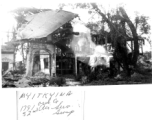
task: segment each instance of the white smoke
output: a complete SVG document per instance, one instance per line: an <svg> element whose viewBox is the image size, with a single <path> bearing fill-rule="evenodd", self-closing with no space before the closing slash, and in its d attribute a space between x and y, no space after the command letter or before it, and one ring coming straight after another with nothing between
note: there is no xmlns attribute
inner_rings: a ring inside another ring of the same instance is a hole
<svg viewBox="0 0 152 120"><path fill-rule="evenodd" d="M90 59L88 63L91 67L94 67L98 65L107 65L105 66L109 67L109 61L111 56L106 50L104 47L105 46L97 45L92 41L90 29L89 29L84 25L80 23L76 23L78 24L73 25L73 31L75 32L79 32L79 35L73 37L73 39L71 43L71 46L75 54L75 56L80 57L87 58L89 57ZM84 60L83 61L84 63Z"/></svg>
<svg viewBox="0 0 152 120"><path fill-rule="evenodd" d="M95 67L99 65L104 65L108 67L110 66L110 59L112 56L108 53L104 47L105 46L97 45L95 48L95 50L93 54L94 55L90 55L90 59L89 64L91 67Z"/></svg>

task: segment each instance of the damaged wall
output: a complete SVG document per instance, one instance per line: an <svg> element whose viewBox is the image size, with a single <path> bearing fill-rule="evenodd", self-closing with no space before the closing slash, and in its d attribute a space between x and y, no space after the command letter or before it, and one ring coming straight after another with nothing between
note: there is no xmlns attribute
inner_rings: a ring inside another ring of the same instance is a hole
<svg viewBox="0 0 152 120"><path fill-rule="evenodd" d="M56 61L55 56L54 58L55 46L53 45L37 44L31 44L29 48L29 52L27 56L27 61L26 72L26 76L32 76L33 74L33 69L34 71L33 67L35 63L33 62L34 60L34 56L37 51L41 51L39 52L40 54L39 53L40 59L40 71L44 72L44 73L53 75L56 71L56 65L54 61Z"/></svg>

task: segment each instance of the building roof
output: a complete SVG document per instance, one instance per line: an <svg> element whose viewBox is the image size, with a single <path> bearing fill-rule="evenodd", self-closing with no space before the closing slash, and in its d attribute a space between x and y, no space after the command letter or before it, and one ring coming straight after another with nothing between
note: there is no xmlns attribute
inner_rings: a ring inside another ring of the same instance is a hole
<svg viewBox="0 0 152 120"><path fill-rule="evenodd" d="M20 34L18 34L21 39L25 39L40 38L46 37L50 34L52 33L60 27L66 23L70 21L79 15L73 13L61 10L54 10L56 11L51 10L49 11L47 11L32 15L27 17L26 19L28 22L26 26L25 24L25 27L18 33Z"/></svg>
<svg viewBox="0 0 152 120"><path fill-rule="evenodd" d="M1 53L6 53L10 54L8 53L13 54L15 49L14 46L6 45L1 45Z"/></svg>

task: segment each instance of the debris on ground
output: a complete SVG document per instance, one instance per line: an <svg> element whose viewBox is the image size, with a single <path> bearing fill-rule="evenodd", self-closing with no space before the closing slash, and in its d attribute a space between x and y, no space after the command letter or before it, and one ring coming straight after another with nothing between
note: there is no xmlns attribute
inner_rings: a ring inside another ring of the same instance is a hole
<svg viewBox="0 0 152 120"><path fill-rule="evenodd" d="M47 87L51 86L55 87L64 86L78 86L102 85L113 85L132 84L141 84L152 83L152 64L151 60L150 62L143 57L140 57L138 60L137 69L132 72L130 77L125 76L123 72L120 73L115 76L111 77L109 76L109 72L107 71L99 71L88 74L81 73L76 76L72 75L68 75L52 77L50 75L40 71L35 74L32 76L24 76L24 74L19 74L18 72L9 70L10 71L5 72L2 77L2 87L8 88L9 87L17 87L21 88L28 87Z"/></svg>
<svg viewBox="0 0 152 120"><path fill-rule="evenodd" d="M40 71L34 74L36 75L32 76L34 77L37 78L35 77L40 78L45 78L46 76L47 75L43 72Z"/></svg>
<svg viewBox="0 0 152 120"><path fill-rule="evenodd" d="M66 82L65 78L61 77L54 77L49 81L49 85L55 85L62 86L66 84Z"/></svg>
<svg viewBox="0 0 152 120"><path fill-rule="evenodd" d="M24 77L17 82L15 82L15 86L20 88L29 87L31 86L31 81L28 77Z"/></svg>
<svg viewBox="0 0 152 120"><path fill-rule="evenodd" d="M2 76L2 86L3 88L7 88L16 87L13 82L14 81L9 81L5 80Z"/></svg>
<svg viewBox="0 0 152 120"><path fill-rule="evenodd" d="M151 59L147 59L144 55L140 55L138 58L137 65L142 68L142 67L147 68L148 68L152 69L152 60Z"/></svg>
<svg viewBox="0 0 152 120"><path fill-rule="evenodd" d="M104 77L104 79L102 79L94 80L88 83L84 84L84 85L88 86L86 85L115 85L130 84L145 84L152 83L152 70L151 66L149 65L150 67L145 67L145 65L140 65L136 71L134 71L130 77L126 76L125 75L124 73L120 73L116 76L112 78L108 77ZM103 73L99 76L103 76L107 73Z"/></svg>
<svg viewBox="0 0 152 120"><path fill-rule="evenodd" d="M131 76L131 80L137 82L135 81L139 82L143 81L144 77L143 75L135 72L135 74L134 72Z"/></svg>
<svg viewBox="0 0 152 120"><path fill-rule="evenodd" d="M88 82L88 80L87 76L83 76L81 79L81 83L84 84Z"/></svg>

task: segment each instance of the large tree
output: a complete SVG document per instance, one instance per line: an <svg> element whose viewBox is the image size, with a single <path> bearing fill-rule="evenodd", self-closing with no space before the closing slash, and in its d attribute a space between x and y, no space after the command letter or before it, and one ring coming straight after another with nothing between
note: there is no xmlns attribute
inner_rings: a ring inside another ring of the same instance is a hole
<svg viewBox="0 0 152 120"><path fill-rule="evenodd" d="M147 22L148 18L149 17L143 16L136 16L135 21L135 22L130 19L127 13L124 8L124 7L121 6L116 8L109 11L105 11L105 10L102 5L101 5L94 3L77 3L75 4L67 4L69 6L69 5L76 9L77 8L88 9L90 14L92 15L97 14L100 18L100 20L95 23L87 23L89 24L85 25L91 29L98 26L98 29L100 25L101 26L97 33L105 39L110 39L107 41L110 41L114 49L114 58L118 63L123 68L127 75L130 75L130 71L129 66L130 64L134 66L135 69L139 53L139 44L140 42L139 37L141 38L143 34L148 34L150 29L150 27ZM132 45L131 49L132 51L132 53L129 57L128 54L127 42L130 41L131 41ZM60 8L65 9L63 8L67 5L65 4L61 4L60 7ZM108 27L109 31L105 30L105 27Z"/></svg>

